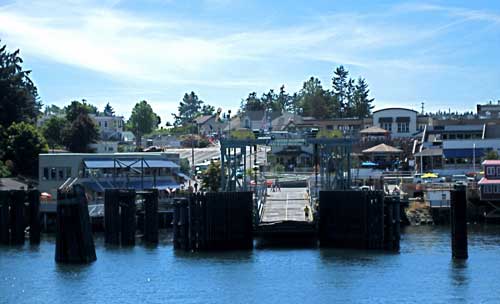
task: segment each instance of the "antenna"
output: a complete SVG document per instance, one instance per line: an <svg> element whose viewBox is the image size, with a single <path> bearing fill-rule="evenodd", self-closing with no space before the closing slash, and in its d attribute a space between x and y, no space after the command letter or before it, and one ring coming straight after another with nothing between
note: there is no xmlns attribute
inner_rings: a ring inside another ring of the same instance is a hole
<svg viewBox="0 0 500 304"><path fill-rule="evenodd" d="M424 115L424 104L426 103L422 102L421 103L421 114Z"/></svg>

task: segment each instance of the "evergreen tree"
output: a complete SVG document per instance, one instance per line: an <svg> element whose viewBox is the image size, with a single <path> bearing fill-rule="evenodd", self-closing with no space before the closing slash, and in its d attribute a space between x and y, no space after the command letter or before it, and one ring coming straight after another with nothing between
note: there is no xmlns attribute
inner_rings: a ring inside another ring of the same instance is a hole
<svg viewBox="0 0 500 304"><path fill-rule="evenodd" d="M211 105L206 104L208 105L203 105L201 111L201 115L213 115L215 112L215 107Z"/></svg>
<svg viewBox="0 0 500 304"><path fill-rule="evenodd" d="M180 103L178 109L178 114L172 113L175 119L174 126L181 126L192 122L195 117L197 117L202 109L203 101L199 99L197 95L193 92L189 93L185 93L183 99Z"/></svg>
<svg viewBox="0 0 500 304"><path fill-rule="evenodd" d="M34 123L38 115L41 108L41 103L39 100L37 89L29 77L30 71L23 70L21 65L23 61L19 55L19 49L10 54L6 49L6 45L0 46L0 125L8 128L12 123L24 121Z"/></svg>
<svg viewBox="0 0 500 304"><path fill-rule="evenodd" d="M242 100L241 105L241 110L244 111L264 111L266 108L264 103L257 97L257 93L255 92L251 92L246 99Z"/></svg>
<svg viewBox="0 0 500 304"><path fill-rule="evenodd" d="M97 107L88 103L85 99L82 99L82 102L77 101L73 101L67 106L64 109L66 116L67 121L71 123L77 119L80 114L92 114L97 115L98 111L97 112Z"/></svg>
<svg viewBox="0 0 500 304"><path fill-rule="evenodd" d="M292 96L291 96L285 91L285 87L283 84L280 88L280 91L277 97L277 105L281 112L286 112L284 111L290 112L294 112L294 105Z"/></svg>
<svg viewBox="0 0 500 304"><path fill-rule="evenodd" d="M344 117L346 113L348 106L348 87L349 81L348 77L349 73L342 65L335 69L333 78L332 79L333 96L335 97L333 100L333 112L334 116L339 117Z"/></svg>
<svg viewBox="0 0 500 304"><path fill-rule="evenodd" d="M278 94L277 96L273 89L270 89L268 93L263 93L262 97L261 98L261 102L263 103L264 109L269 111L276 112L281 112L280 105L279 107L278 100Z"/></svg>
<svg viewBox="0 0 500 304"><path fill-rule="evenodd" d="M373 98L369 98L369 92L368 85L364 78L359 77L356 83L353 96L352 111L352 115L360 118L369 117L373 108L372 103L374 100Z"/></svg>
<svg viewBox="0 0 500 304"><path fill-rule="evenodd" d="M108 102L105 107L103 111L104 116L114 116L115 112L113 108L112 107L109 102Z"/></svg>

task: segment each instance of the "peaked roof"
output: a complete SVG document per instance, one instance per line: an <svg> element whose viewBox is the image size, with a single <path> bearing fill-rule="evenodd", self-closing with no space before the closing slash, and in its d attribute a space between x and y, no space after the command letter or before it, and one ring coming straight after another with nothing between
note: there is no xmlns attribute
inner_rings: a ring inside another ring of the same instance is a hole
<svg viewBox="0 0 500 304"><path fill-rule="evenodd" d="M362 134L387 134L391 133L389 131L382 128L376 126L372 126L364 129L359 132Z"/></svg>
<svg viewBox="0 0 500 304"><path fill-rule="evenodd" d="M399 153L403 152L402 150L382 143L376 146L366 149L361 152L365 153Z"/></svg>
<svg viewBox="0 0 500 304"><path fill-rule="evenodd" d="M213 117L213 115L202 115L204 116L200 116L194 119L195 120L197 124L203 124L209 120L209 119Z"/></svg>

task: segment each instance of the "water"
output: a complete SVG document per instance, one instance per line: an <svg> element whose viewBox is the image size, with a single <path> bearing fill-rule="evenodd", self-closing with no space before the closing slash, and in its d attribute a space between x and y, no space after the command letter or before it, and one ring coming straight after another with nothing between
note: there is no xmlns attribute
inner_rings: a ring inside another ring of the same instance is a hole
<svg viewBox="0 0 500 304"><path fill-rule="evenodd" d="M400 254L360 251L312 249L257 249L245 252L189 253L174 251L170 242L166 241L154 249L139 245L128 249L111 248L104 246L102 237L96 238L97 261L87 266L59 265L54 262L54 238L45 237L39 246L26 245L20 248L0 247L0 303L279 303L333 303L337 302L382 303L392 302L403 303L469 303L473 302L498 303L500 292L500 226L469 226L469 259L465 262L452 262L451 257L449 227L408 227L403 231Z"/></svg>

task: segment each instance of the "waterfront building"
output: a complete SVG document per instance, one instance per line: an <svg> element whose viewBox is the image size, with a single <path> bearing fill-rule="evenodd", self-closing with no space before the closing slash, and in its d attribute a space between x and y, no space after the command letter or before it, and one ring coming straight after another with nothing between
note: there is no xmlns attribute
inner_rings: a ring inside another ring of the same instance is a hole
<svg viewBox="0 0 500 304"><path fill-rule="evenodd" d="M395 107L393 108L387 108L379 110L373 112L373 125L377 126L390 132L392 138L409 137L414 136L417 132L417 116L418 112L412 109L400 108Z"/></svg>
<svg viewBox="0 0 500 304"><path fill-rule="evenodd" d="M482 104L484 105L478 104L477 107L477 114L479 117L488 118L500 118L500 99L496 104L491 102L487 104Z"/></svg>
<svg viewBox="0 0 500 304"><path fill-rule="evenodd" d="M486 160L482 163L484 172L484 176L479 182L480 192L480 196L481 200L488 201L495 201L500 202L500 160Z"/></svg>
<svg viewBox="0 0 500 304"><path fill-rule="evenodd" d="M57 196L57 189L68 180L73 180L77 183L83 185L93 198L101 197L106 188L123 188L146 189L150 188L167 189L174 189L179 188L180 184L185 177L179 170L179 154L175 153L62 153L58 154L39 154L39 182L38 189L42 192L50 193L55 200Z"/></svg>

